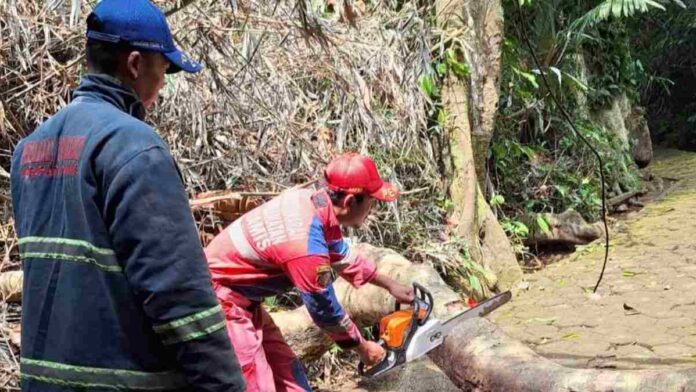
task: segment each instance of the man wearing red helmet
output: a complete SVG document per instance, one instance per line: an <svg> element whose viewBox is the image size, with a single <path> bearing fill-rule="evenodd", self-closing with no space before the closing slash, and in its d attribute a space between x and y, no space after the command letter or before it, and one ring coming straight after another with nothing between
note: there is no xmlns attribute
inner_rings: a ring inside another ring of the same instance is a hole
<svg viewBox="0 0 696 392"><path fill-rule="evenodd" d="M227 330L239 360L249 391L309 391L310 387L301 365L266 311L260 305L264 297L285 293L295 287L300 291L301 297L314 321L341 347L356 349L363 361L369 366L382 360L385 351L377 344L364 339L356 326L337 301L332 284L335 272L356 287L371 283L388 290L398 302L409 303L413 300L412 290L378 272L374 262L350 248L349 243L343 238L340 226L360 226L369 214L375 200L390 202L398 199L399 189L381 178L372 158L357 154L345 154L331 161L324 173L324 181L318 189L291 189L241 217L216 237L205 249L216 293L226 315Z"/></svg>

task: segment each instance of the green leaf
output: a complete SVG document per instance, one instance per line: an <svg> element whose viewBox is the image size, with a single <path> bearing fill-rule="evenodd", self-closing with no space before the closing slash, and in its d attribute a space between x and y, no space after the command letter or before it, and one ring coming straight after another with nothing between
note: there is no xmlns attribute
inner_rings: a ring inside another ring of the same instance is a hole
<svg viewBox="0 0 696 392"><path fill-rule="evenodd" d="M555 188L559 195L564 198L568 195L569 189L567 186L561 185L556 185Z"/></svg>
<svg viewBox="0 0 696 392"><path fill-rule="evenodd" d="M536 77L531 73L526 72L522 71L515 67L512 67L513 71L518 75L527 80L527 81L536 89L540 88L536 80Z"/></svg>
<svg viewBox="0 0 696 392"><path fill-rule="evenodd" d="M572 340L576 339L580 337L580 334L575 332L571 332L566 334L562 337L562 339L567 340Z"/></svg>
<svg viewBox="0 0 696 392"><path fill-rule="evenodd" d="M268 297L264 298L264 304L268 309L269 310L273 310L276 308L277 304L277 298L274 296L270 296L272 297Z"/></svg>
<svg viewBox="0 0 696 392"><path fill-rule="evenodd" d="M457 57L456 52L451 48L445 52L445 61L451 71L456 77L461 78L467 78L470 74L470 69L468 64L460 62Z"/></svg>
<svg viewBox="0 0 696 392"><path fill-rule="evenodd" d="M437 117L437 121L438 125L442 128L446 128L445 127L447 120L447 116L446 111L442 109L438 109Z"/></svg>
<svg viewBox="0 0 696 392"><path fill-rule="evenodd" d="M445 75L447 70L447 65L443 63L439 63L436 67L436 70L439 75Z"/></svg>
<svg viewBox="0 0 696 392"><path fill-rule="evenodd" d="M550 226L546 219L543 215L539 214L537 214L536 218L536 222L538 226L542 231L542 232L546 234L550 233Z"/></svg>
<svg viewBox="0 0 696 392"><path fill-rule="evenodd" d="M623 270L622 272L622 276L627 277L633 277L638 274L634 272L629 270Z"/></svg>
<svg viewBox="0 0 696 392"><path fill-rule="evenodd" d="M527 237L529 234L529 230L527 226L523 223L519 221L518 221L516 222L515 223L516 229L518 234L523 237Z"/></svg>
<svg viewBox="0 0 696 392"><path fill-rule="evenodd" d="M640 12L641 13L649 11L652 7L663 11L667 9L659 2L652 0L605 0L587 13L573 22L574 28L580 30L606 20L612 17L617 18L630 17ZM681 0L672 0L681 6Z"/></svg>
<svg viewBox="0 0 696 392"><path fill-rule="evenodd" d="M552 325L556 320L555 316L550 318L534 318L527 320L528 322L532 323L536 323L548 325Z"/></svg>
<svg viewBox="0 0 696 392"><path fill-rule="evenodd" d="M341 347L334 343L329 350L330 353L333 354L337 354L342 352L343 351L341 348Z"/></svg>
<svg viewBox="0 0 696 392"><path fill-rule="evenodd" d="M421 89L424 94L430 98L436 97L439 93L436 85L432 77L428 75L422 75L419 82Z"/></svg>
<svg viewBox="0 0 696 392"><path fill-rule="evenodd" d="M490 204L492 207L499 206L503 205L505 202L505 198L501 195L497 195L497 194L493 196L490 201Z"/></svg>
<svg viewBox="0 0 696 392"><path fill-rule="evenodd" d="M574 76L568 73L564 72L563 76L571 81L573 85L574 85L579 88L583 91L588 91L589 87L584 83Z"/></svg>
<svg viewBox="0 0 696 392"><path fill-rule="evenodd" d="M469 76L470 74L470 69L468 65L466 64L455 61L450 64L452 68L452 73L459 78L465 78Z"/></svg>
<svg viewBox="0 0 696 392"><path fill-rule="evenodd" d="M536 152L531 147L527 146L520 146L520 151L530 160L534 160L536 157Z"/></svg>
<svg viewBox="0 0 696 392"><path fill-rule="evenodd" d="M477 292L481 290L481 287L480 280L472 273L468 275L468 276L472 291L476 291Z"/></svg>

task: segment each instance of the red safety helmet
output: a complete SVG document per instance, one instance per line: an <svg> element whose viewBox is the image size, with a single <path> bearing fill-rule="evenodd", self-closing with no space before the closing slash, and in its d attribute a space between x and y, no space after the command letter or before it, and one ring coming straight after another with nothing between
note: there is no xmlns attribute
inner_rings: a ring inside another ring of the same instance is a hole
<svg viewBox="0 0 696 392"><path fill-rule="evenodd" d="M330 162L324 172L325 178L328 188L334 191L340 191L351 194L366 194L378 200L388 202L396 200L399 195L399 189L394 185L386 181L381 178L374 162L370 157L354 153L347 153L341 155Z"/></svg>

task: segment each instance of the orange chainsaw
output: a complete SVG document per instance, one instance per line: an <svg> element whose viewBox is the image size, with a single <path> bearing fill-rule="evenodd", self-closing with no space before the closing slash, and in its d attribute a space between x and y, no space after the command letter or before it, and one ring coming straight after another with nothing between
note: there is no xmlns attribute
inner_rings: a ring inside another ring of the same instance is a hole
<svg viewBox="0 0 696 392"><path fill-rule="evenodd" d="M397 302L395 311L381 319L379 324L380 338L378 342L386 351L385 359L367 370L362 360L358 366L359 375L366 377L377 377L397 367L421 357L441 344L449 333L458 325L465 320L484 316L511 300L511 293L507 291L481 302L475 306L458 314L444 322L430 318L433 307L433 296L423 285L413 282L415 298L410 308L401 309L401 305Z"/></svg>

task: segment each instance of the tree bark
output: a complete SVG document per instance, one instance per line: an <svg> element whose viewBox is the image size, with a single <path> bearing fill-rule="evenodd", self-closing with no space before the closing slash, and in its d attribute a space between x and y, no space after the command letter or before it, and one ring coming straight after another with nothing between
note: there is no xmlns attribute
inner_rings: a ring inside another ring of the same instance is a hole
<svg viewBox="0 0 696 392"><path fill-rule="evenodd" d="M462 391L490 392L630 392L696 391L696 369L627 371L567 368L540 356L524 345L507 337L497 326L485 319L477 319L461 324L430 357Z"/></svg>
<svg viewBox="0 0 696 392"><path fill-rule="evenodd" d="M452 45L461 62L468 63L471 73L469 80L462 80L453 75L445 77L442 92L442 103L447 113L446 127L449 132L453 173L450 193L454 206L452 217L455 226L452 234L465 240L473 261L495 274L496 279L489 279L479 275L477 280L490 283L485 287L463 287L464 291L471 293L478 299L488 296L490 290L507 290L522 277L522 273L508 239L490 208L478 182L484 179L488 148L494 129L494 120L497 109L502 31L502 7L500 1L436 0L437 26L454 42L466 42L466 45Z"/></svg>

